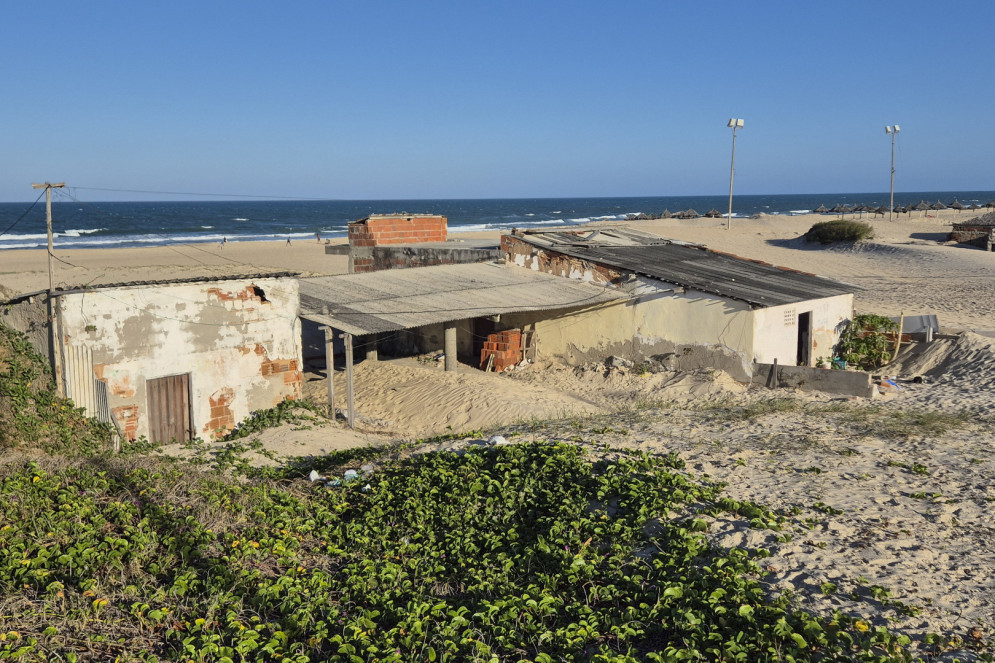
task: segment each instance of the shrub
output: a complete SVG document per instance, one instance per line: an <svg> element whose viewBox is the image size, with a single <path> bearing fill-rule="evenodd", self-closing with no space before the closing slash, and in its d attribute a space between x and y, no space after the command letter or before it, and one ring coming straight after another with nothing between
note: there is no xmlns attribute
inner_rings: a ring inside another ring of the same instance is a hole
<svg viewBox="0 0 995 663"><path fill-rule="evenodd" d="M812 226L804 236L807 242L818 242L825 244L841 241L854 242L873 238L873 229L869 224L857 221L837 219L818 223Z"/></svg>
<svg viewBox="0 0 995 663"><path fill-rule="evenodd" d="M892 341L888 335L897 331L897 323L887 317L871 314L857 314L842 333L837 348L837 356L864 370L872 370L885 364L891 359Z"/></svg>
<svg viewBox="0 0 995 663"><path fill-rule="evenodd" d="M47 360L34 349L26 335L0 324L0 449L17 447L38 449L52 453L95 453L108 448L111 443L111 426L90 418L70 400L58 396Z"/></svg>

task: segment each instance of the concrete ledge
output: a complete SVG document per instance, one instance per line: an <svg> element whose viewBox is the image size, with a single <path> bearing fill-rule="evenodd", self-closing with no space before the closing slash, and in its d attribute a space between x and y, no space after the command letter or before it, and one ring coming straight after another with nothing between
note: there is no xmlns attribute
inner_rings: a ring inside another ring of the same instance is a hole
<svg viewBox="0 0 995 663"><path fill-rule="evenodd" d="M800 366L778 366L775 381L775 387L797 388L806 391L820 391L828 393L872 398L876 391L871 375L864 372L825 369ZM754 382L765 382L774 364L756 363L754 373Z"/></svg>

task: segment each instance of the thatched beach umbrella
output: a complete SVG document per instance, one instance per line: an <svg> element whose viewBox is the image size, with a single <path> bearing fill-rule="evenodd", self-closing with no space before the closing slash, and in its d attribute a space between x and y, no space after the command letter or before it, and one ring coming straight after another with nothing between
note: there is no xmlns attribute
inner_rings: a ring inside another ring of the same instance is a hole
<svg viewBox="0 0 995 663"><path fill-rule="evenodd" d="M660 215L660 218L670 218L673 216L669 209L665 209Z"/></svg>
<svg viewBox="0 0 995 663"><path fill-rule="evenodd" d="M813 210L813 213L817 213L822 214L829 213L827 212L831 211L824 206L826 205L820 204L821 205L817 208Z"/></svg>
<svg viewBox="0 0 995 663"><path fill-rule="evenodd" d="M949 206L949 207L958 211L958 212L966 208L963 206L956 197Z"/></svg>
<svg viewBox="0 0 995 663"><path fill-rule="evenodd" d="M969 210L977 210L982 208L983 207L979 204L975 203L968 207Z"/></svg>
<svg viewBox="0 0 995 663"><path fill-rule="evenodd" d="M679 213L678 218L683 219L692 219L700 217L700 215L697 211L692 208L688 209Z"/></svg>
<svg viewBox="0 0 995 663"><path fill-rule="evenodd" d="M838 214L844 213L843 212L844 207L837 203L829 210L827 210L831 213Z"/></svg>
<svg viewBox="0 0 995 663"><path fill-rule="evenodd" d="M703 215L707 218L721 218L722 214L714 208L711 209Z"/></svg>
<svg viewBox="0 0 995 663"><path fill-rule="evenodd" d="M985 203L984 207L989 208L995 208L995 200Z"/></svg>
<svg viewBox="0 0 995 663"><path fill-rule="evenodd" d="M938 201L930 206L932 210L944 210L948 207L939 200L936 200Z"/></svg>
<svg viewBox="0 0 995 663"><path fill-rule="evenodd" d="M882 216L887 212L887 208L884 206L880 206L872 210L875 215L882 215Z"/></svg>

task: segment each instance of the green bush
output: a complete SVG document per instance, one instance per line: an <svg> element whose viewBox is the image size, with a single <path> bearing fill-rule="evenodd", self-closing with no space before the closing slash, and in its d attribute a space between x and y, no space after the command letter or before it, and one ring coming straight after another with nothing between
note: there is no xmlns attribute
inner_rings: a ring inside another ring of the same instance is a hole
<svg viewBox="0 0 995 663"><path fill-rule="evenodd" d="M842 241L853 242L873 238L873 229L869 224L857 221L837 219L818 223L812 226L804 236L807 242L818 242L825 244Z"/></svg>
<svg viewBox="0 0 995 663"><path fill-rule="evenodd" d="M890 361L894 342L887 335L897 331L898 327L897 323L886 317L870 314L857 314L842 333L837 348L837 356L864 370L872 370L881 366Z"/></svg>
<svg viewBox="0 0 995 663"><path fill-rule="evenodd" d="M90 418L70 400L58 396L47 360L35 350L24 334L0 324L0 449L16 447L38 449L52 453L67 452L92 453L110 448L112 431L110 426Z"/></svg>

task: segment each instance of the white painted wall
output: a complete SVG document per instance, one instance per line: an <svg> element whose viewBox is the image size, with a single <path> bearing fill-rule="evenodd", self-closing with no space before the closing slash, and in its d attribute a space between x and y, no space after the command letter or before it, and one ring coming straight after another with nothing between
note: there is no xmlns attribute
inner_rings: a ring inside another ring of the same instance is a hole
<svg viewBox="0 0 995 663"><path fill-rule="evenodd" d="M761 363L772 363L776 359L780 365L796 366L797 354L798 324L800 313L811 312L811 334L810 365L814 365L818 357L831 358L843 324L853 317L853 294L846 294L832 297L810 300L795 304L759 309L754 312L754 360Z"/></svg>
<svg viewBox="0 0 995 663"><path fill-rule="evenodd" d="M286 398L301 397L301 356L298 284L296 278L284 277L104 288L84 293L62 295L59 300L61 311L60 337L62 345L85 345L91 348L96 376L107 382L111 409L137 407L138 416L137 435L148 434L146 390L146 380L189 372L194 433L205 438L213 437L219 417L219 398L235 424L255 410L272 407Z"/></svg>

